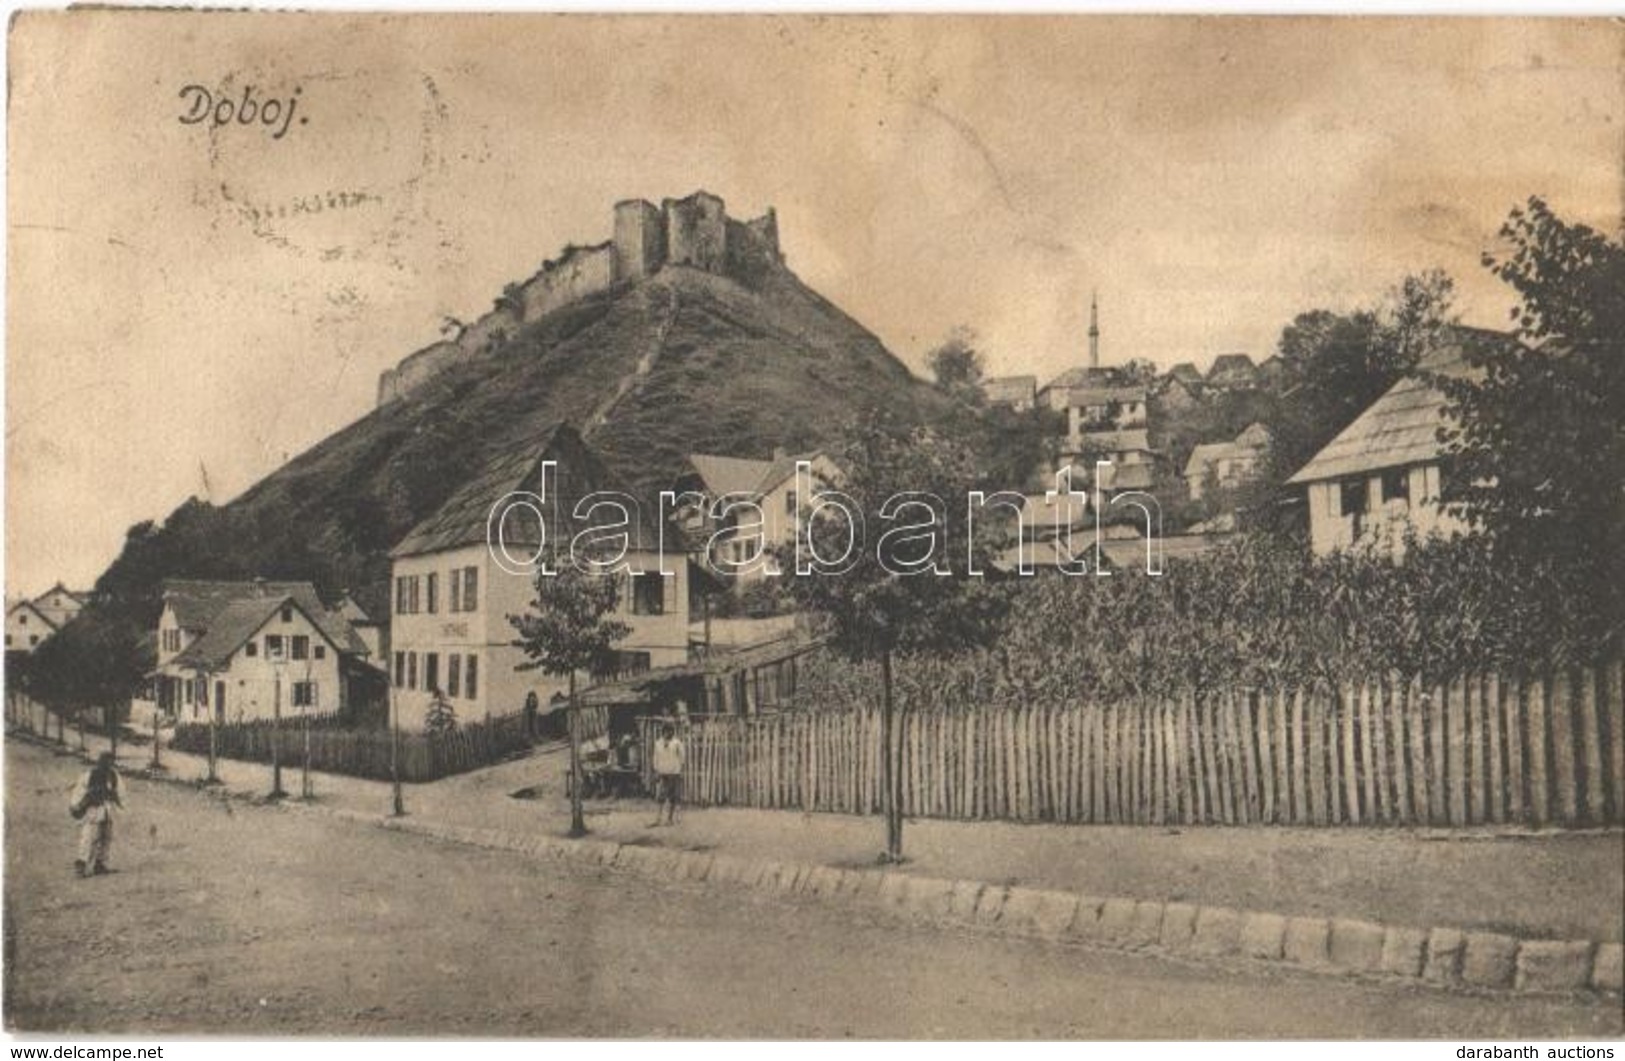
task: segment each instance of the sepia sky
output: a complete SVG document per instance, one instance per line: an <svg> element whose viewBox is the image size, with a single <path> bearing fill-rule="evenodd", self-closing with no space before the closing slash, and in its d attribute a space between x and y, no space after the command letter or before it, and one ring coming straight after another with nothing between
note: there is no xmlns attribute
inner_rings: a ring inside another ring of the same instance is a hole
<svg viewBox="0 0 1625 1061"><path fill-rule="evenodd" d="M614 200L714 191L739 218L776 206L788 264L918 370L929 347L957 323L978 330L991 372L1051 376L1084 357L1089 291L1100 291L1103 360L1206 361L1224 351L1266 356L1294 313L1370 302L1407 272L1440 265L1456 277L1467 320L1498 327L1511 303L1477 262L1509 209L1532 193L1546 196L1562 216L1617 230L1625 168L1625 28L1605 21L1136 18L870 18L311 15L88 11L20 16L9 34L6 591L39 592L57 579L88 586L116 553L130 523L163 517L207 480L221 503L373 405L377 373L435 338L443 316L471 319L565 244L606 240ZM233 98L296 100L288 126L182 124L189 83Z"/></svg>

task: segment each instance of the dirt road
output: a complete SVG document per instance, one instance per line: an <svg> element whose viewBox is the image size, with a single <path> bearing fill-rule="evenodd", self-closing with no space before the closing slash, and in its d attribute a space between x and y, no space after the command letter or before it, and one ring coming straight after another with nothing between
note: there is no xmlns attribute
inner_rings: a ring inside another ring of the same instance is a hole
<svg viewBox="0 0 1625 1061"><path fill-rule="evenodd" d="M64 799L78 764L8 741L6 817L6 1023L15 1030L208 1033L256 1037L300 1034L501 1036L1254 1038L1259 1037L1601 1037L1621 1034L1619 1003L1451 993L1241 966L1185 965L1167 960L901 925L865 911L702 885L668 885L627 875L442 844L303 812L227 802L178 787L134 781L114 853L115 875L81 882L71 876L73 826Z"/></svg>

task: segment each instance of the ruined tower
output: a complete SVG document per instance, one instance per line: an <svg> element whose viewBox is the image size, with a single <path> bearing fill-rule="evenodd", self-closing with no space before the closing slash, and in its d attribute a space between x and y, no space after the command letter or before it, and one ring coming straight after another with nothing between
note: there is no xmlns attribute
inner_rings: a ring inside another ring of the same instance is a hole
<svg viewBox="0 0 1625 1061"><path fill-rule="evenodd" d="M642 279L658 270L665 260L666 239L665 220L659 208L643 199L621 201L614 206L614 274L617 281Z"/></svg>

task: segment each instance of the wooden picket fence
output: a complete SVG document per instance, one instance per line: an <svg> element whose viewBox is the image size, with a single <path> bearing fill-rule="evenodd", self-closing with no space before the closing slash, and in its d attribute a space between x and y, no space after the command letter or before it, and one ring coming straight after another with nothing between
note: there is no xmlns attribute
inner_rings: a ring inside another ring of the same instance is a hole
<svg viewBox="0 0 1625 1061"><path fill-rule="evenodd" d="M918 817L1133 824L1466 825L1509 822L1562 825L1625 824L1625 714L1620 662L1598 668L1557 672L1519 681L1486 676L1428 690L1398 681L1369 682L1334 694L1303 691L1240 691L1197 701L975 709L938 708L900 712L905 814ZM881 729L878 709L708 718L687 727L686 800L698 804L873 814L880 812ZM659 720L644 720L646 748Z"/></svg>
<svg viewBox="0 0 1625 1061"><path fill-rule="evenodd" d="M445 734L402 733L399 738L399 765L402 781L427 782L495 763L531 746L523 714L510 714L461 725ZM354 729L337 726L338 716L313 716L310 737L312 770L385 781L391 778L391 732L386 729ZM283 767L297 767L304 762L305 737L302 720L288 717L278 727L268 720L218 725L216 729L216 751L221 758L270 763L272 740L276 740ZM209 724L188 723L177 727L169 746L180 751L207 755L209 744Z"/></svg>

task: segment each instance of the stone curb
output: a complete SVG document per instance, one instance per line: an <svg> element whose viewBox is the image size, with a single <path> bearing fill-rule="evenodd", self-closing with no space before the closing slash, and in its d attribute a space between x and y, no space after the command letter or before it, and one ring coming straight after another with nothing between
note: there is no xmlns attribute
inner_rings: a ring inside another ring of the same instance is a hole
<svg viewBox="0 0 1625 1061"><path fill-rule="evenodd" d="M854 869L544 834L520 836L498 830L379 815L290 801L277 806L464 845L620 869L662 879L742 886L781 894L866 902L911 919L958 922L1006 934L1212 958L1237 957L1297 965L1334 975L1375 975L1394 980L1539 994L1621 994L1625 947L1619 942L1531 939L1438 926L1430 930L1356 920L1297 917L1218 906L1089 896L1058 890L916 876L891 869ZM133 771L137 777L199 790L194 780ZM252 799L223 785L214 790L229 798Z"/></svg>
<svg viewBox="0 0 1625 1061"><path fill-rule="evenodd" d="M1299 917L1197 904L1094 897L1058 890L916 876L891 869L853 869L695 852L608 841L543 837L541 845L492 830L474 830L428 822L373 817L372 823L444 840L615 867L665 879L740 885L781 894L863 901L912 920L972 924L1003 934L1096 944L1113 948L1250 959L1299 965L1332 975L1358 975L1528 993L1621 993L1621 943L1521 939L1497 933L1464 932L1444 927L1429 930L1350 919Z"/></svg>

